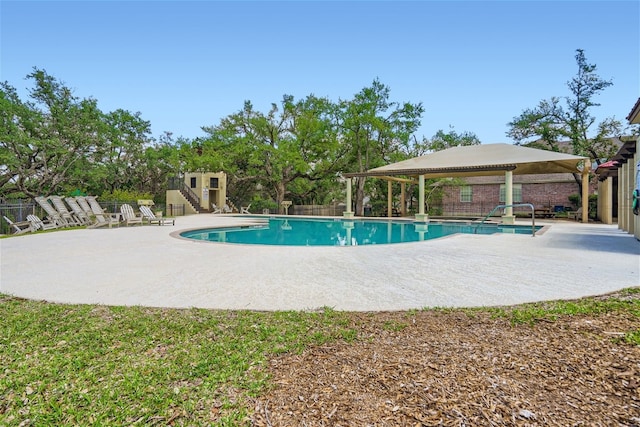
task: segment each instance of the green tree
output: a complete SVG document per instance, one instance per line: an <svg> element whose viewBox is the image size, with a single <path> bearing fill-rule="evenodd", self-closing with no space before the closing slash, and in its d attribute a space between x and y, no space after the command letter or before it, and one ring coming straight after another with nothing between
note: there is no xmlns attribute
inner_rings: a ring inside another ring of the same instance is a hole
<svg viewBox="0 0 640 427"><path fill-rule="evenodd" d="M429 151L440 151L459 146L464 146L477 145L482 144L480 140L474 133L466 131L461 133L456 132L454 128L450 125L449 132L446 133L442 130L438 130L434 136L429 140L424 141L425 148Z"/></svg>
<svg viewBox="0 0 640 427"><path fill-rule="evenodd" d="M335 125L335 119L337 112L337 106L326 99L310 95L303 99L296 101L291 97L285 97L284 107L290 119L287 124L290 135L295 149L299 150L301 164L299 169L301 173L288 184L288 192L295 203L306 204L323 204L329 202L333 194L332 189L337 183L337 174L342 166L343 152L339 143L338 129Z"/></svg>
<svg viewBox="0 0 640 427"><path fill-rule="evenodd" d="M350 100L340 102L340 113L338 121L340 129L342 143L348 147L347 164L344 169L364 172L368 169L399 160L398 156L410 143L410 138L420 125L420 119L424 110L421 103L413 104L406 102L402 104L390 101L390 89L376 79L371 86L363 89ZM356 177L355 182L356 189L354 198L356 215L363 215L364 211L365 183L365 177Z"/></svg>
<svg viewBox="0 0 640 427"><path fill-rule="evenodd" d="M598 123L591 113L592 109L600 105L595 102L595 97L614 83L610 81L601 79L596 73L596 65L588 63L583 50L578 49L575 57L579 72L567 84L572 95L564 98L564 107L560 98L556 97L541 101L536 108L524 110L520 116L516 117L508 124L509 128L507 135L519 144L533 142L533 146L559 152L558 142L565 140L571 140L573 154L587 156L599 162L613 156L618 147L611 141L611 137L618 135L622 129L621 123L614 118L607 118Z"/></svg>
<svg viewBox="0 0 640 427"><path fill-rule="evenodd" d="M144 192L157 188L150 184L148 177L149 162L155 158L148 149L153 147L154 140L150 135L150 123L142 119L139 113L132 113L121 109L105 114L98 108L96 99L81 99L75 96L67 86L43 70L35 69L26 78L33 80L33 88L29 91L30 101L24 102L19 98L15 89L6 82L0 85L0 195L15 197L61 194L78 189L101 195L104 191L129 190Z"/></svg>
<svg viewBox="0 0 640 427"><path fill-rule="evenodd" d="M42 126L43 116L31 106L22 102L17 95L16 90L5 82L0 87L0 196L5 197L9 196L16 197L23 196L33 191L38 191L33 180L36 176L41 165L36 159L38 147L37 135L38 129Z"/></svg>
<svg viewBox="0 0 640 427"><path fill-rule="evenodd" d="M69 88L42 70L35 69L27 78L34 80L34 87L30 92L30 96L35 102L24 103L19 99L14 88L7 83L2 83L0 88L2 125L1 146L3 152L4 166L2 181L2 194L21 193L27 196L46 195L65 190L74 186L80 174L78 172L84 160L92 154L101 141L99 131L102 115L94 99L80 99L74 96Z"/></svg>
<svg viewBox="0 0 640 427"><path fill-rule="evenodd" d="M337 146L336 138L330 124L331 104L327 100L311 95L301 101L295 101L291 95L284 95L280 105L274 103L266 114L256 111L250 101L246 101L242 110L223 119L218 126L202 128L210 135L202 144L202 152L218 153L219 165L229 176L228 192L235 194L237 198L245 201L257 192L262 191L279 204L292 194L293 188L303 195L311 191L300 181L294 184L297 179L321 180L337 168L334 151Z"/></svg>
<svg viewBox="0 0 640 427"><path fill-rule="evenodd" d="M171 134L166 132L159 137L158 141L154 141L151 145L146 147L142 156L142 164L136 169L138 187L137 191L145 191L155 195L156 202L164 202L166 194L164 190L166 190L168 181L170 177L179 176L185 169L181 166L180 157L180 144L186 141L181 137L177 141L173 141Z"/></svg>
<svg viewBox="0 0 640 427"><path fill-rule="evenodd" d="M92 159L93 167L90 174L86 176L90 192L122 190L135 190L146 191L142 184L147 166L145 159L145 149L151 145L153 140L150 135L150 123L142 119L139 114L120 109L111 112L103 115L100 134L102 138L100 146L93 152Z"/></svg>

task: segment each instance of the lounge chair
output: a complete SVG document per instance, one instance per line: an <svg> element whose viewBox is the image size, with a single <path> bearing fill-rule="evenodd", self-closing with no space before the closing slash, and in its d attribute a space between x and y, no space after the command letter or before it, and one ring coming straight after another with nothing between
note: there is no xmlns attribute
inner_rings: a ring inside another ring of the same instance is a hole
<svg viewBox="0 0 640 427"><path fill-rule="evenodd" d="M49 221L53 222L60 227L66 227L71 226L67 220L63 218L60 214L48 201L45 197L41 196L34 197L34 199L42 208L46 213L47 217Z"/></svg>
<svg viewBox="0 0 640 427"><path fill-rule="evenodd" d="M73 215L84 225L91 225L92 221L90 217L80 206L77 201L74 197L68 197L64 199L67 204L71 209L73 211Z"/></svg>
<svg viewBox="0 0 640 427"><path fill-rule="evenodd" d="M133 209L131 205L127 204L123 204L120 208L123 217L123 221L125 225L138 224L143 225L143 217L135 214Z"/></svg>
<svg viewBox="0 0 640 427"><path fill-rule="evenodd" d="M219 214L223 212L221 210L215 203L211 203L211 207L212 209L211 213L215 214Z"/></svg>
<svg viewBox="0 0 640 427"><path fill-rule="evenodd" d="M60 215L69 225L73 226L77 226L84 225L82 221L78 218L73 215L67 208L63 201L63 197L54 195L49 198Z"/></svg>
<svg viewBox="0 0 640 427"><path fill-rule="evenodd" d="M84 196L76 196L75 199L77 203L80 207L85 213L85 214L91 218L93 216L93 212L87 200Z"/></svg>
<svg viewBox="0 0 640 427"><path fill-rule="evenodd" d="M4 219L8 224L13 231L12 234L17 235L29 232L34 232L33 226L32 226L31 222L27 221L23 221L15 222L11 221L7 216L3 216Z"/></svg>
<svg viewBox="0 0 640 427"><path fill-rule="evenodd" d="M251 202L249 205L245 207L241 207L240 212L242 214L250 214L249 209L251 206Z"/></svg>
<svg viewBox="0 0 640 427"><path fill-rule="evenodd" d="M41 230L47 230L60 228L57 224L49 219L45 220L40 219L37 215L31 214L27 215L27 219L32 225L34 231Z"/></svg>
<svg viewBox="0 0 640 427"><path fill-rule="evenodd" d="M569 211L567 214L568 219L573 219L577 221L581 221L582 219L582 207L581 207L576 211Z"/></svg>
<svg viewBox="0 0 640 427"><path fill-rule="evenodd" d="M92 213L92 217L95 218L95 222L88 228L96 228L104 226L108 226L110 228L114 225L119 226L120 222L120 214L106 213L99 204L96 199L92 196L87 196L83 198L77 196L76 199L82 208L85 209L84 205L88 203L89 206Z"/></svg>
<svg viewBox="0 0 640 427"><path fill-rule="evenodd" d="M175 219L171 218L156 217L156 216L153 212L149 207L145 205L141 205L139 208L144 221L145 220L150 224L156 223L159 225L163 225L168 224L175 225Z"/></svg>
<svg viewBox="0 0 640 427"><path fill-rule="evenodd" d="M88 202L92 212L95 214L97 213L101 213L104 215L113 215L119 218L120 214L121 213L112 213L106 212L98 202L96 199L96 196L85 196L84 199Z"/></svg>
<svg viewBox="0 0 640 427"><path fill-rule="evenodd" d="M222 209L222 213L233 213L233 209L228 206L230 205L226 204L225 204Z"/></svg>

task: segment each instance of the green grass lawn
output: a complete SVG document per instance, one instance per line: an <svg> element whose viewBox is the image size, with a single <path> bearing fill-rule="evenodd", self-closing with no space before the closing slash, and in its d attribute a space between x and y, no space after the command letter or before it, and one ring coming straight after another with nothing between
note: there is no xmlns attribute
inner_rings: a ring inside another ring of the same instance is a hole
<svg viewBox="0 0 640 427"><path fill-rule="evenodd" d="M287 352L300 352L307 346L327 343L337 340L358 341L358 328L349 313L326 309L316 312L267 312L160 309L133 307L113 307L90 305L69 305L32 301L0 295L0 425L241 425L248 424L252 399L270 386L266 363L271 356ZM597 313L615 310L627 310L640 317L640 300L611 299L602 301L587 299L577 302L554 302L501 309L486 309L501 317L506 316L516 323L528 323L565 315ZM629 331L625 339L628 343L640 345L640 331ZM638 293L638 289L627 289L627 294Z"/></svg>
<svg viewBox="0 0 640 427"><path fill-rule="evenodd" d="M316 313L288 312L265 313L197 310L179 310L83 305L61 305L3 297L0 306L2 321L0 340L0 416L10 425L18 425L29 418L31 425L128 425L136 423L166 425L173 419L187 419L186 425L240 425L247 415L247 398L256 395L266 386L268 378L263 368L268 355L301 350L307 345L338 339L353 339L356 333L346 327L347 315L327 309Z"/></svg>

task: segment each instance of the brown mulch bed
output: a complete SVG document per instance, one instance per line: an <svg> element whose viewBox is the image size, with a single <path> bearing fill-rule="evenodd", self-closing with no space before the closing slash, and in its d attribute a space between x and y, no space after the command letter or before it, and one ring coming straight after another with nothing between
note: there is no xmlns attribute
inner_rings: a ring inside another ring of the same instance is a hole
<svg viewBox="0 0 640 427"><path fill-rule="evenodd" d="M640 329L638 316L626 311L596 315L563 316L555 320L541 320L533 324L512 324L506 318L494 318L488 312L442 311L418 311L420 312L352 313L352 323L359 331L358 340L310 348L300 355L288 354L271 360L269 369L276 386L256 400L252 423L259 426L640 426L640 346L625 343L620 337L626 332Z"/></svg>

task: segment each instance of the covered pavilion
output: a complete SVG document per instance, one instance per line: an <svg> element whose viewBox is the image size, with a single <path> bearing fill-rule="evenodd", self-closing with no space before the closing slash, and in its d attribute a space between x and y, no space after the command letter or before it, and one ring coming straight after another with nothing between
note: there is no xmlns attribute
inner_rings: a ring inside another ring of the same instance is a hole
<svg viewBox="0 0 640 427"><path fill-rule="evenodd" d="M582 222L588 222L588 202L590 161L588 157L567 154L502 143L455 147L361 172L344 174L347 182L347 192L345 217L353 219L352 202L352 177L373 177L388 180L388 216L392 215L392 182L400 182L402 191L401 198L404 207L404 189L406 183L418 181L419 189L419 212L414 216L417 222L428 222L428 216L425 212L425 178L438 178L505 175L506 205L513 205L513 175L534 174L571 173L582 174L582 182L588 185L582 185ZM514 221L513 207L507 206L502 221L511 225Z"/></svg>

